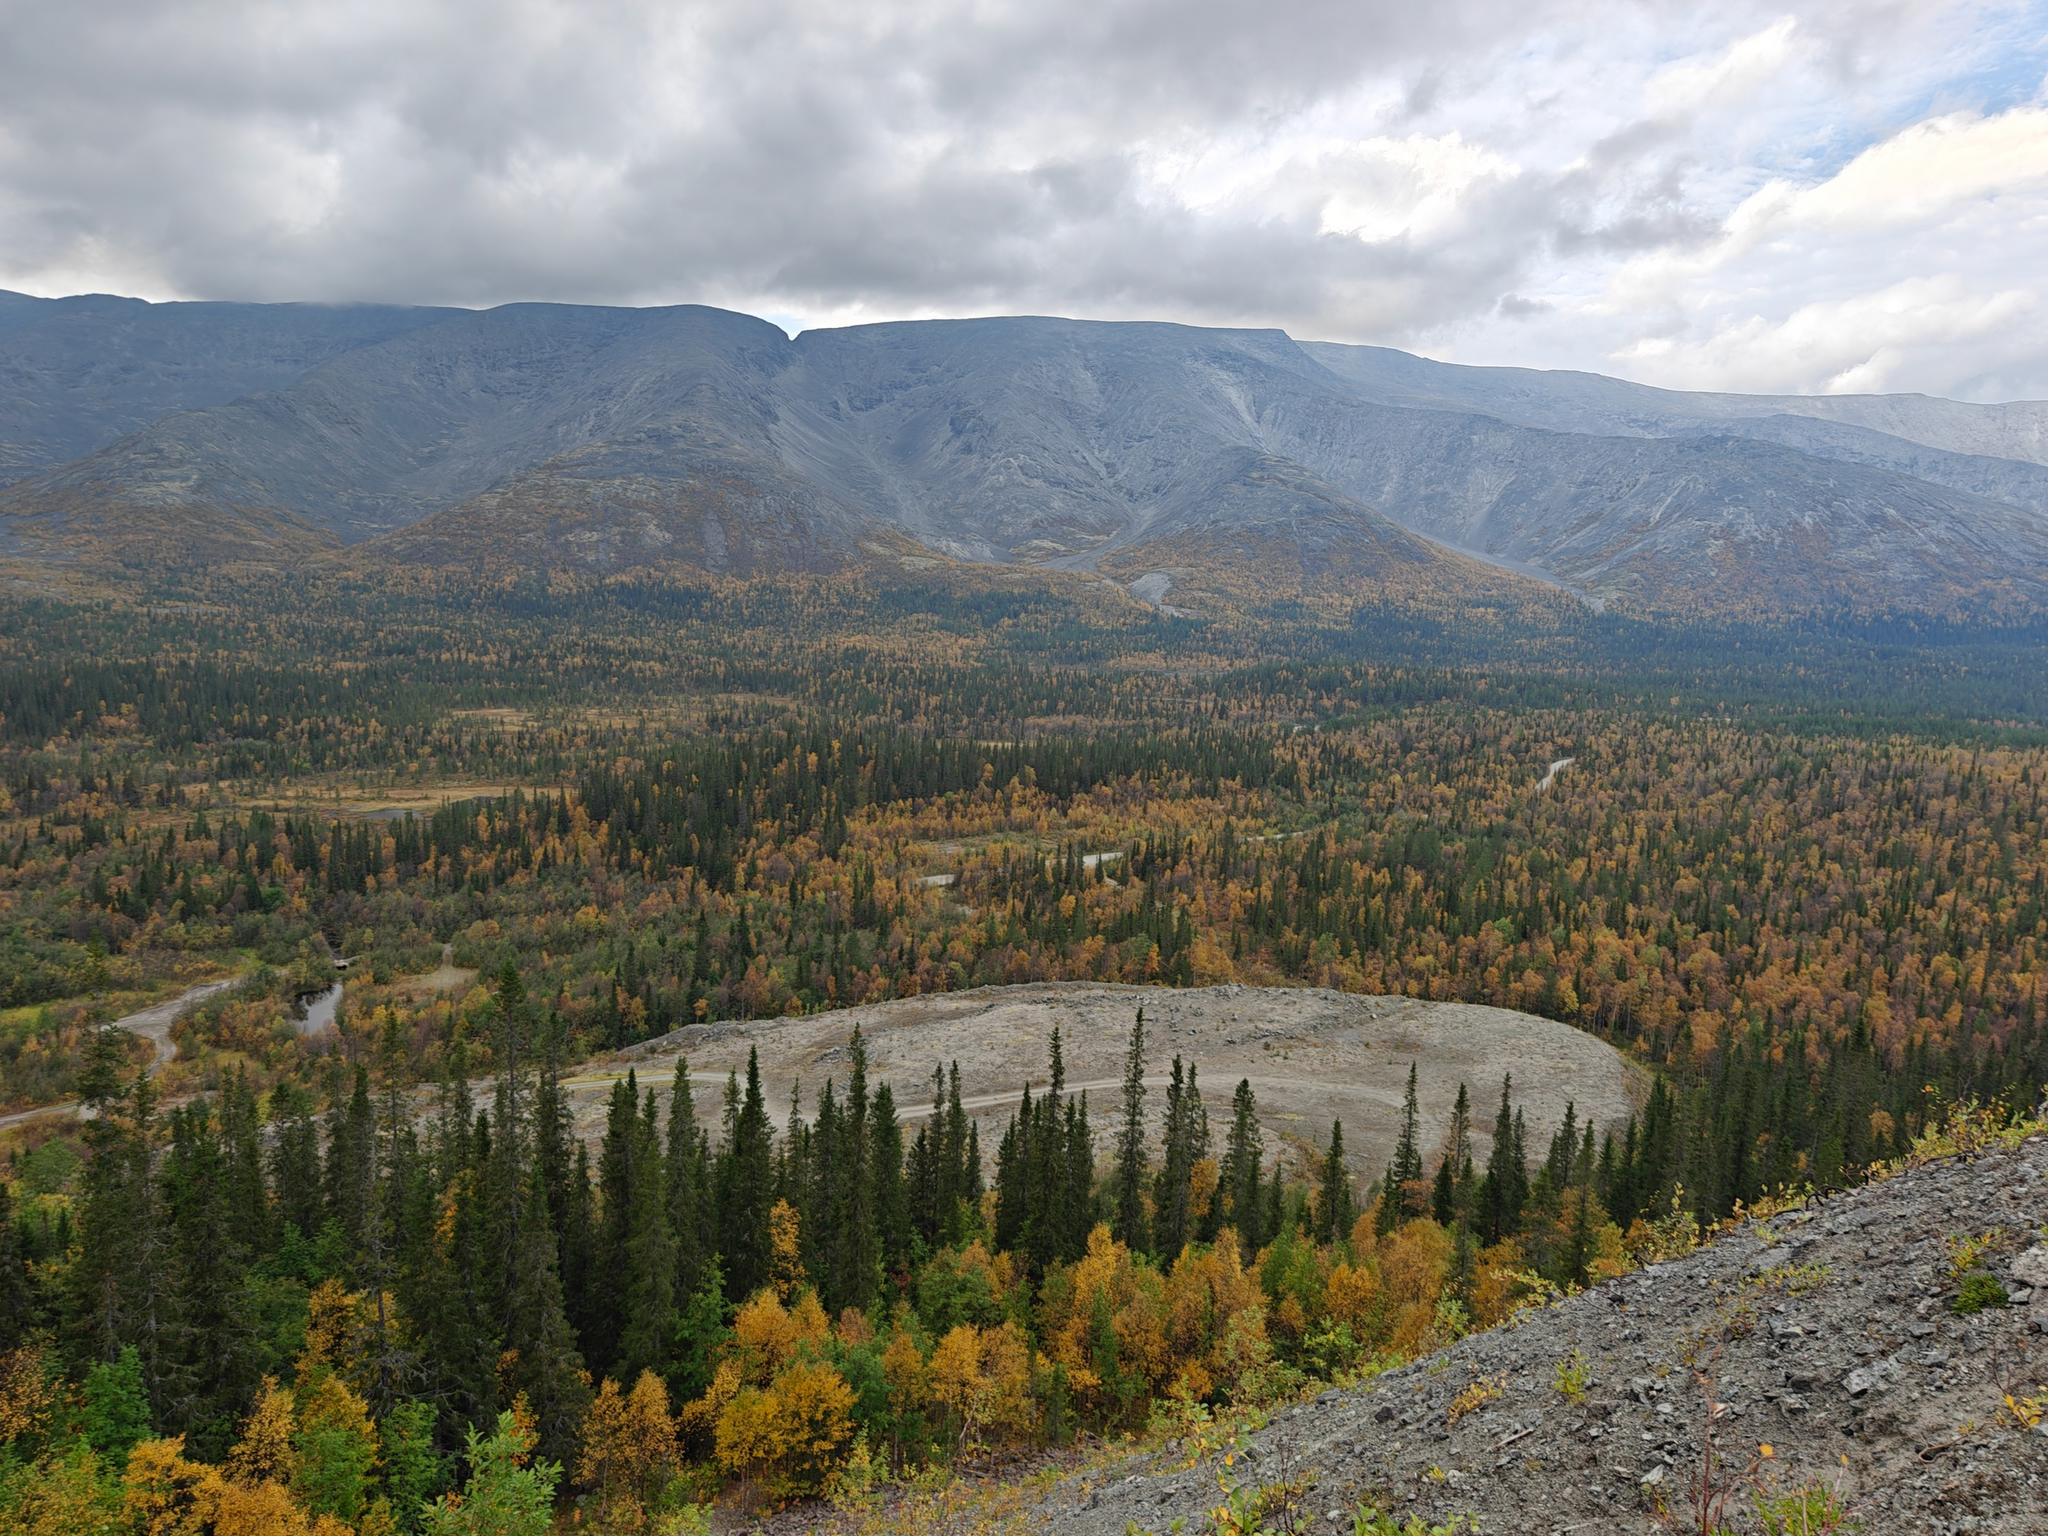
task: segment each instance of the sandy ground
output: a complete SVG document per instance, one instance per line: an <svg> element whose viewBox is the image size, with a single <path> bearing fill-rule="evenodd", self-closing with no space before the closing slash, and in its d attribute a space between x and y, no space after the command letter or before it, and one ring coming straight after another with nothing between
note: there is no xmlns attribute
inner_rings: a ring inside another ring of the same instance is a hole
<svg viewBox="0 0 2048 1536"><path fill-rule="evenodd" d="M599 1136L610 1085L632 1067L642 1086L659 1086L663 1108L677 1056L686 1054L700 1121L717 1136L724 1078L758 1048L772 1116L778 1127L787 1120L792 1089L800 1083L806 1115L828 1077L845 1086L848 1038L857 1024L868 1044L870 1083L889 1082L909 1133L928 1111L932 1068L958 1061L964 1100L982 1126L985 1168L992 1167L994 1140L1027 1081L1037 1093L1046 1083L1048 1039L1060 1028L1069 1092L1086 1090L1098 1138L1107 1146L1119 1107L1124 1055L1136 1010L1146 1010L1147 1118L1156 1128L1174 1055L1196 1065L1216 1151L1220 1151L1236 1083L1250 1079L1272 1151L1276 1137L1302 1148L1326 1143L1332 1121L1341 1119L1349 1161L1358 1174L1377 1174L1397 1142L1407 1073L1415 1063L1425 1152L1439 1144L1461 1082L1469 1086L1474 1106L1475 1152L1483 1166L1504 1072L1515 1074L1515 1097L1528 1117L1532 1158L1541 1154L1569 1099L1581 1117L1618 1133L1647 1091L1648 1077L1606 1044L1565 1024L1496 1008L1309 990L1229 986L1182 990L1059 982L921 997L803 1018L693 1026L581 1070L567 1082L582 1135Z"/></svg>

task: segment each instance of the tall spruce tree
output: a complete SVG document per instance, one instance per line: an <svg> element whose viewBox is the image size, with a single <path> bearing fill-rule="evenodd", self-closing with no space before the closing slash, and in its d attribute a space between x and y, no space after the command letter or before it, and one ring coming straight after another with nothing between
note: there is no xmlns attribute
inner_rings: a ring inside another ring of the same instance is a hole
<svg viewBox="0 0 2048 1536"><path fill-rule="evenodd" d="M312 1113L312 1099L305 1089L287 1079L274 1088L270 1097L270 1112L275 1129L271 1149L271 1187L275 1195L275 1217L308 1242L317 1234L323 1221L321 1183L322 1163L318 1129Z"/></svg>
<svg viewBox="0 0 2048 1536"><path fill-rule="evenodd" d="M264 1175L261 1120L256 1098L243 1068L237 1065L224 1084L220 1104L224 1192L232 1239L247 1259L262 1255L270 1248L270 1212Z"/></svg>
<svg viewBox="0 0 2048 1536"><path fill-rule="evenodd" d="M668 1111L666 1163L670 1226L676 1249L675 1294L679 1305L697 1293L714 1244L706 1150L703 1135L697 1124L686 1060L677 1058Z"/></svg>
<svg viewBox="0 0 2048 1536"><path fill-rule="evenodd" d="M726 1145L720 1150L716 1178L721 1249L728 1299L743 1301L768 1282L770 1262L768 1218L773 1202L774 1175L772 1137L761 1086L757 1051L750 1049L744 1096L729 1080Z"/></svg>
<svg viewBox="0 0 2048 1536"><path fill-rule="evenodd" d="M170 1115L171 1141L160 1172L161 1204L169 1231L167 1309L155 1396L157 1422L172 1432L185 1435L195 1453L210 1461L224 1456L258 1380L254 1325L244 1284L250 1252L236 1239L221 1141L204 1101Z"/></svg>
<svg viewBox="0 0 2048 1536"><path fill-rule="evenodd" d="M864 1311L873 1303L881 1278L873 1156L870 1140L872 1131L865 1042L857 1025L849 1043L849 1076L836 1153L839 1164L839 1201L830 1218L837 1225L827 1280L829 1304L835 1313L850 1308Z"/></svg>
<svg viewBox="0 0 2048 1536"><path fill-rule="evenodd" d="M124 1084L123 1032L105 1029L94 1031L79 1078L80 1097L88 1113L80 1132L88 1154L78 1175L76 1255L66 1274L67 1341L79 1364L117 1361L124 1347L136 1348L144 1391L154 1405L159 1403L170 1303L169 1266L159 1193L152 1169L158 1135L153 1086L144 1072Z"/></svg>
<svg viewBox="0 0 2048 1536"><path fill-rule="evenodd" d="M1377 1229L1381 1237L1391 1233L1420 1211L1410 1188L1423 1179L1424 1169L1419 1143L1418 1073L1416 1064L1412 1062L1405 1095L1401 1136L1385 1172Z"/></svg>
<svg viewBox="0 0 2048 1536"><path fill-rule="evenodd" d="M675 1290L676 1248L670 1225L666 1171L657 1129L656 1093L650 1089L636 1127L624 1257L620 1343L612 1373L623 1383L635 1381L642 1371L665 1374L677 1320Z"/></svg>
<svg viewBox="0 0 2048 1536"><path fill-rule="evenodd" d="M370 1095L368 1067L358 1062L348 1103L330 1113L328 1144L323 1178L326 1219L335 1223L351 1261L362 1249L375 1183L375 1117Z"/></svg>
<svg viewBox="0 0 2048 1536"><path fill-rule="evenodd" d="M1354 1213L1350 1175L1343 1146L1341 1121L1333 1121L1329 1143L1321 1163L1316 1209L1317 1239L1325 1244L1343 1241L1350 1236Z"/></svg>
<svg viewBox="0 0 2048 1536"><path fill-rule="evenodd" d="M1479 1223L1486 1244L1491 1245L1520 1232L1523 1214L1529 1194L1520 1113L1511 1105L1512 1079L1509 1073L1503 1079L1501 1100L1494 1127L1489 1165L1475 1200L1481 1214Z"/></svg>
<svg viewBox="0 0 2048 1536"><path fill-rule="evenodd" d="M1461 1082L1450 1126L1440 1158L1432 1198L1432 1214L1439 1224L1447 1228L1452 1227L1461 1208L1461 1192L1469 1179L1471 1110L1467 1086Z"/></svg>
<svg viewBox="0 0 2048 1536"><path fill-rule="evenodd" d="M1112 1205L1112 1235L1135 1251L1148 1246L1143 1195L1146 1163L1143 1110L1144 1098L1144 1011L1140 1007L1129 1039L1122 1093L1123 1120L1117 1136Z"/></svg>
<svg viewBox="0 0 2048 1536"><path fill-rule="evenodd" d="M1096 1219L1094 1191L1094 1141L1085 1090L1079 1096L1068 1098L1065 1134L1065 1166L1064 1191L1061 1200L1062 1223L1058 1257L1069 1262L1083 1256Z"/></svg>
<svg viewBox="0 0 2048 1536"><path fill-rule="evenodd" d="M512 1387L526 1398L539 1440L539 1452L551 1460L565 1460L573 1449L590 1403L590 1386L561 1295L561 1279L555 1263L555 1236L547 1208L547 1179L537 1164L526 1175L526 1216L518 1228L518 1247L512 1256L512 1285L506 1297L506 1350L512 1351Z"/></svg>
<svg viewBox="0 0 2048 1536"><path fill-rule="evenodd" d="M881 1267L886 1274L907 1281L912 1255L912 1230L903 1165L903 1140L891 1086L885 1082L877 1088L872 1106L869 1145L869 1184L874 1193L874 1222L877 1234Z"/></svg>
<svg viewBox="0 0 2048 1536"><path fill-rule="evenodd" d="M632 1259L633 1219L640 1178L641 1131L636 1074L630 1068L626 1078L613 1084L607 1110L606 1129L598 1157L595 1259L591 1280L590 1327L583 1340L583 1352L592 1371L609 1374L620 1355L627 1316Z"/></svg>
<svg viewBox="0 0 2048 1536"><path fill-rule="evenodd" d="M1161 1264L1170 1268L1186 1245L1199 1237L1192 1216L1192 1182L1196 1164L1208 1155L1208 1121L1199 1091L1195 1066L1190 1062L1184 1070L1180 1056L1174 1056L1162 1134L1162 1161L1154 1182L1154 1219L1157 1253Z"/></svg>
<svg viewBox="0 0 2048 1536"><path fill-rule="evenodd" d="M1232 1100L1232 1121L1220 1175L1217 1202L1220 1213L1219 1225L1235 1229L1246 1263L1268 1236L1264 1227L1261 1188L1264 1138L1257 1118L1255 1096L1248 1079L1241 1079Z"/></svg>

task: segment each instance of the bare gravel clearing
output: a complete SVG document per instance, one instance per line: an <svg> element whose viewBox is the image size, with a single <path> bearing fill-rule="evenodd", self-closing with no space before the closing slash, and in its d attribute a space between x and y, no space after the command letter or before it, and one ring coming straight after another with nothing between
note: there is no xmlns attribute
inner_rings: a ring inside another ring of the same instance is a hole
<svg viewBox="0 0 2048 1536"><path fill-rule="evenodd" d="M610 1085L630 1067L645 1087L666 1084L679 1054L687 1056L701 1121L713 1126L721 1109L719 1086L758 1047L765 1090L779 1124L798 1084L807 1110L828 1077L845 1087L850 1032L858 1024L868 1045L870 1086L889 1082L901 1117L912 1124L928 1110L932 1069L958 1061L965 1107L982 1123L985 1153L1027 1081L1036 1093L1047 1083L1048 1041L1055 1026L1061 1034L1068 1090L1087 1092L1098 1135L1111 1134L1130 1028L1140 1006L1146 1013L1148 1111L1156 1117L1175 1054L1195 1064L1215 1136L1221 1137L1236 1082L1250 1079L1266 1130L1301 1146L1325 1143L1332 1120L1341 1120L1353 1168L1370 1175L1383 1166L1397 1139L1409 1065L1416 1064L1424 1143L1433 1147L1448 1121L1460 1082L1469 1086L1482 1143L1508 1071L1538 1146L1574 1102L1580 1118L1618 1131L1647 1091L1648 1076L1605 1043L1562 1023L1498 1008L1311 990L1229 986L1175 990L1079 982L991 988L902 1000L803 1018L691 1026L580 1071L567 1084L584 1135L599 1134Z"/></svg>

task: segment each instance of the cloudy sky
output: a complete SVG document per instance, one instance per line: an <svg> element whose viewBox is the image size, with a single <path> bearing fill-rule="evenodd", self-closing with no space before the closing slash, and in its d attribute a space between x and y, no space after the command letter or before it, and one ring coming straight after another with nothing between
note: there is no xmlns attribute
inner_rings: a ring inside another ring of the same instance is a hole
<svg viewBox="0 0 2048 1536"><path fill-rule="evenodd" d="M49 295L97 289L159 298L716 303L769 316L793 329L887 318L1024 312L1281 326L1299 337L1382 342L1456 360L1589 368L1681 388L1928 391L1972 399L2048 398L2048 0L1718 0L922 0L0 0L0 286Z"/></svg>

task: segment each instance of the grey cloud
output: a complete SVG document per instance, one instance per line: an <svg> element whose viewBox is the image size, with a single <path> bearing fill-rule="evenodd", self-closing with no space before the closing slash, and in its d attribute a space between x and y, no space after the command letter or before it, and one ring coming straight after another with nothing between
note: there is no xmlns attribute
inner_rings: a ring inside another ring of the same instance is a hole
<svg viewBox="0 0 2048 1536"><path fill-rule="evenodd" d="M1704 240L1719 216L1688 198L1685 125L1622 122L1575 165L1476 185L1423 233L1372 243L1320 231L1317 209L1332 189L1278 174L1266 199L1185 202L1161 190L1158 164L1340 120L1351 135L1449 132L1468 116L1502 126L1497 151L1517 156L1516 112L1549 122L1610 105L1503 100L1496 79L1546 28L1575 27L1597 42L1598 18L1564 0L1263 0L984 0L984 4L825 0L86 0L0 0L0 285L47 270L98 270L195 297L490 303L521 297L621 303L691 299L799 314L1048 312L1284 325L1309 335L1401 341L1514 308L1544 261ZM1614 15L1676 26L1698 15L1674 0L1619 1ZM1817 28L1853 31L1851 8L1813 11ZM1355 104L1375 92L1385 104L1376 122Z"/></svg>

